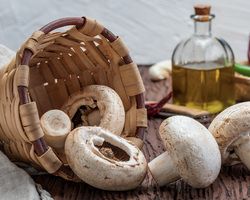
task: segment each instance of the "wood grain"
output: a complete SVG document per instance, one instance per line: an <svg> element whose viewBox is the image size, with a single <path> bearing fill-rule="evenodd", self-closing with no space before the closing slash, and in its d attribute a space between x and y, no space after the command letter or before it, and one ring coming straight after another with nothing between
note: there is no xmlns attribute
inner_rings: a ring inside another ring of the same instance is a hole
<svg viewBox="0 0 250 200"><path fill-rule="evenodd" d="M236 165L238 166L227 167L223 167L219 176L215 182L210 187L203 189L195 189L185 183L181 180L161 188L157 187L149 172L142 184L136 190L125 192L109 192L96 189L84 183L75 183L64 180L61 178L50 175L42 175L33 177L36 182L42 185L45 189L49 191L55 199L68 199L73 200L77 199L96 200L120 200L124 199L131 200L146 199L144 200L177 199L224 199L222 200L231 199L235 200L238 199L250 199L250 172L242 165ZM148 125L148 129L143 137L144 144L143 151L147 160L149 161L165 151L158 135L158 128L163 119L149 119ZM144 66L140 68L146 89L146 100L150 100L157 101L165 95L169 89L170 84L169 80L154 83L149 80L148 75L147 68Z"/></svg>

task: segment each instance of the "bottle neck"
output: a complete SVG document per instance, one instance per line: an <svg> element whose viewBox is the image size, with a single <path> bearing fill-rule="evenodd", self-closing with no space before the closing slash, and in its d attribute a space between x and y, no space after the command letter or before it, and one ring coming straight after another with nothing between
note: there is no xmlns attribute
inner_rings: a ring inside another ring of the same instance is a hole
<svg viewBox="0 0 250 200"><path fill-rule="evenodd" d="M203 22L199 21L196 21L195 19L194 23L194 27L195 31L194 34L197 36L211 36L211 20Z"/></svg>

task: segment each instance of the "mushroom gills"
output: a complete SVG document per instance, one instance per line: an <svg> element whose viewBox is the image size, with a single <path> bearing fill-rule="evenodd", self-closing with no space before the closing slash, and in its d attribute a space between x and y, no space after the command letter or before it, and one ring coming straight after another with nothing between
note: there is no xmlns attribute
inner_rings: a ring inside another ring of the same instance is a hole
<svg viewBox="0 0 250 200"><path fill-rule="evenodd" d="M87 119L89 127L90 126L98 126L101 122L101 115L99 109L95 109L87 115Z"/></svg>
<svg viewBox="0 0 250 200"><path fill-rule="evenodd" d="M111 88L106 86L100 85L87 85L82 90L72 94L65 104L62 106L62 110L69 115L75 128L83 126L99 126L103 128L108 130L117 135L121 135L124 127L125 121L125 111L122 100L118 94Z"/></svg>
<svg viewBox="0 0 250 200"><path fill-rule="evenodd" d="M100 152L101 153L106 157L113 160L118 161L128 161L130 158L128 154L123 150L118 147L113 145L108 142L104 141L102 145L95 145L98 149Z"/></svg>
<svg viewBox="0 0 250 200"><path fill-rule="evenodd" d="M82 126L98 126L101 122L101 115L99 109L97 107L93 108L88 107L83 105L78 108L72 119L73 127L76 128Z"/></svg>
<svg viewBox="0 0 250 200"><path fill-rule="evenodd" d="M80 127L73 130L68 136L65 143L65 153L69 165L76 175L85 182L93 186L103 190L120 191L128 190L136 188L143 180L146 174L147 168L147 163L143 154L136 146L131 144L121 137L116 135L109 131L100 127L90 126Z"/></svg>

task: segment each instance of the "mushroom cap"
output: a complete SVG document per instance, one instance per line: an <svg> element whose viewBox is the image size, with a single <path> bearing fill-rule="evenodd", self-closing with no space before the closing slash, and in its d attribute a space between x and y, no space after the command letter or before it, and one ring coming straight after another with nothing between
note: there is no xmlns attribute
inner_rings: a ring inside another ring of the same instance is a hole
<svg viewBox="0 0 250 200"><path fill-rule="evenodd" d="M71 119L72 119L79 108L84 105L90 107L96 104L99 111L93 110L93 116L88 116L87 119L91 120L91 123L95 121L100 124L94 124L108 130L117 135L121 135L124 127L125 119L125 112L122 100L119 96L113 89L103 85L90 85L85 87L81 90L71 95L67 102L63 105L62 110L68 114ZM100 117L96 116L100 114ZM94 117L97 120L93 120ZM88 124L91 125L93 124Z"/></svg>
<svg viewBox="0 0 250 200"><path fill-rule="evenodd" d="M199 188L206 187L215 181L218 175L220 170L221 164L221 157L219 149L217 144L211 133L201 124L197 121L191 118L183 116L173 116L163 121L161 125L159 130L161 138L171 157L173 162L174 163L179 174L188 184L194 187Z"/></svg>
<svg viewBox="0 0 250 200"><path fill-rule="evenodd" d="M230 165L240 162L238 157L233 151L234 147L238 145L246 139L245 137L249 137L250 125L250 102L243 102L229 107L216 116L208 128L215 138L219 146L221 153L222 163Z"/></svg>
<svg viewBox="0 0 250 200"><path fill-rule="evenodd" d="M135 146L129 143L124 139L115 135L110 132L99 127L80 127L73 130L68 136L65 143L65 153L69 165L76 175L85 182L97 188L105 190L122 191L136 188L143 180L146 174L147 168L147 162L142 152Z"/></svg>

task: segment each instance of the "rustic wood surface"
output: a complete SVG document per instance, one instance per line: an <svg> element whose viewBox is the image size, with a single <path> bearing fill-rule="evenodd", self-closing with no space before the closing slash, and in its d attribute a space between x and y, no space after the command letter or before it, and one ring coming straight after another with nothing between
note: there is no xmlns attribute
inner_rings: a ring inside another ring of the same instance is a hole
<svg viewBox="0 0 250 200"><path fill-rule="evenodd" d="M250 199L250 172L242 165L238 165L231 167L223 167L219 176L215 182L209 187L205 189L194 189L181 180L161 188L157 187L149 172L148 174L140 187L135 190L126 192L109 192L96 189L84 183L75 183L64 180L61 178L48 175L33 176L35 181L43 186L56 199L65 199L107 200L118 200L125 199L129 200L148 199L152 199L156 200L163 199L228 199L236 200L241 199ZM162 120L163 119L149 119L148 125L148 129L143 137L144 143L143 151L147 160L149 161L165 151L164 150L163 146L158 136L158 128ZM141 65L140 69L146 89L146 100L159 100L168 92L170 84L170 80L154 83L149 80L147 68Z"/></svg>

